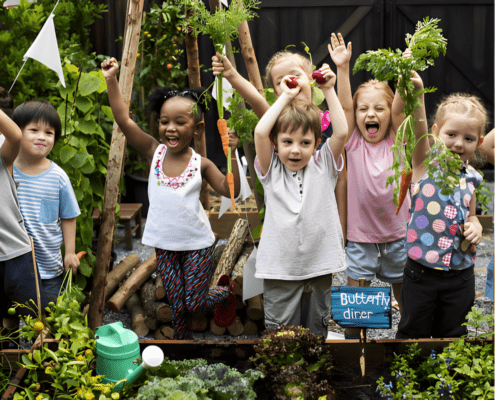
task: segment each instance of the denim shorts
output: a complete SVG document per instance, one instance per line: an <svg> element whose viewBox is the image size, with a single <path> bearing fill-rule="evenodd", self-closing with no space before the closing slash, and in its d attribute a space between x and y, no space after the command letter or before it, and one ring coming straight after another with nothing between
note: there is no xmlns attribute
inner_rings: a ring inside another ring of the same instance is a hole
<svg viewBox="0 0 495 400"><path fill-rule="evenodd" d="M348 242L346 250L346 255L348 267L345 272L351 279L358 280L363 277L369 282L375 277L383 282L390 283L401 283L403 278L403 273L407 258L407 254L404 244L404 239L400 239L395 241L383 243L370 243Z"/></svg>

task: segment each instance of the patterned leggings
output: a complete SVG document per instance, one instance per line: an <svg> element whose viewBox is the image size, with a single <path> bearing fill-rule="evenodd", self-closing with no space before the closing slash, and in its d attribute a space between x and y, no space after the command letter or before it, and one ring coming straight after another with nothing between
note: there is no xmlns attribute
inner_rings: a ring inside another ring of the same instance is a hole
<svg viewBox="0 0 495 400"><path fill-rule="evenodd" d="M229 294L229 287L213 287L209 290L209 281L211 277L214 245L205 249L190 251L169 251L156 248L158 270L164 285L172 312L172 323L174 330L174 340L193 338L189 329L192 314L205 312L214 308L214 306L226 300Z"/></svg>

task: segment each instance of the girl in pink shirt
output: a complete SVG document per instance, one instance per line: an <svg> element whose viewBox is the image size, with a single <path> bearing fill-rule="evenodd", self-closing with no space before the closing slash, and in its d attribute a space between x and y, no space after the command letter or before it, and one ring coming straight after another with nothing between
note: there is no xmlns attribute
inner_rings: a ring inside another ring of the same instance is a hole
<svg viewBox="0 0 495 400"><path fill-rule="evenodd" d="M329 49L331 57L337 67L338 96L346 115L349 128L346 149L348 167L347 242L346 252L348 267L346 271L349 286L358 286L360 278L366 278L366 286L370 285L374 277L391 285L400 310L400 292L402 284L403 271L407 257L404 246L410 199L409 194L398 215L394 215L396 207L392 200L394 187L386 184L387 177L393 173L389 170L393 160L393 153L389 150L394 143L396 131L402 121L401 112L403 108L403 102L399 94L395 95L387 83L373 80L361 84L352 98L349 76L349 64L352 53L351 42L346 46L341 35L333 34ZM346 329L345 336L349 339L358 338L359 329Z"/></svg>

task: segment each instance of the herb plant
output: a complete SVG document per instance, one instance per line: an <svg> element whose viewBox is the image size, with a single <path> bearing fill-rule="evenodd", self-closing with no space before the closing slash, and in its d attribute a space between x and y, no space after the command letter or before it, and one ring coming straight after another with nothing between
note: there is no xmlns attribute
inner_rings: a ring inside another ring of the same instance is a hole
<svg viewBox="0 0 495 400"><path fill-rule="evenodd" d="M494 378L493 343L485 340L489 337L493 337L493 315L483 316L480 311L473 308L467 317L468 321L464 325L471 327L470 333L466 336L452 342L440 353L433 352L427 357L422 356L417 343L410 345L406 353L401 355L395 355L391 368L392 375L395 379L395 390L391 389L393 385L386 385L382 376L378 381L378 390L384 396L392 396L393 400L404 399L421 399L425 400L436 399L466 400L471 399L494 399ZM471 331L474 330L474 336Z"/></svg>
<svg viewBox="0 0 495 400"><path fill-rule="evenodd" d="M264 374L267 381L272 383L268 389L275 399L334 399L335 393L327 381L332 364L332 359L330 348L326 346L324 337L314 335L307 328L290 326L283 326L275 330L269 329L265 330L255 346L256 355L250 358L250 362L260 371Z"/></svg>
<svg viewBox="0 0 495 400"><path fill-rule="evenodd" d="M360 70L371 71L375 78L382 81L396 81L396 89L400 94L405 104L404 108L405 118L398 130L395 142L391 149L394 154L394 160L391 168L395 173L387 179L387 186L395 182L394 195L394 203L398 204L399 181L401 176L401 171L403 167L406 177L412 169L412 156L416 145L414 112L416 108L421 107L419 96L423 93L435 92L436 88L426 88L420 91L415 91L411 78L414 71L422 71L434 64L434 60L441 54L446 55L447 40L442 36L442 30L438 28L439 19L430 19L426 17L423 21L418 22L414 35L406 34L406 46L410 49L412 57L408 58L402 57L402 50L380 49L373 51L369 51L359 56L353 69L354 74ZM453 193L453 189L458 183L458 173L460 169L460 159L444 146L440 140L436 140L425 162L430 178L434 178L444 194Z"/></svg>

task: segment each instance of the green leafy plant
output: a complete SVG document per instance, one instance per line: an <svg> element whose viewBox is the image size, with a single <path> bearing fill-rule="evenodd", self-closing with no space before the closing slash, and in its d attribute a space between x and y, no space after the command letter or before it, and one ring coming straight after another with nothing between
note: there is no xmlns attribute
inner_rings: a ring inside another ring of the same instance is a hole
<svg viewBox="0 0 495 400"><path fill-rule="evenodd" d="M446 55L447 40L442 36L442 30L438 28L439 19L430 19L426 17L423 21L418 22L414 35L406 34L406 45L411 51L412 58L403 58L401 50L381 49L374 51L369 51L359 56L353 69L353 73L362 70L370 71L380 81L396 81L396 88L405 103L404 108L405 118L398 130L395 142L391 149L394 154L394 159L391 169L395 172L387 180L387 185L395 183L394 194L394 203L398 204L399 183L402 167L407 175L412 169L412 156L416 145L414 112L416 108L421 107L420 94L434 92L436 88L426 88L416 92L411 79L415 71L422 71L434 64L434 60L441 54ZM434 178L444 194L453 193L453 189L458 183L458 173L460 169L460 158L444 146L440 140L436 140L425 161L430 178Z"/></svg>
<svg viewBox="0 0 495 400"><path fill-rule="evenodd" d="M21 329L19 336L27 340L34 339L41 331L46 330L47 337L59 340L57 349L51 348L49 343L45 343L43 347L23 356L20 366L27 369L27 374L20 389L14 394L14 400L29 399L67 399L82 398L88 400L96 398L100 400L111 399L114 384L103 384L100 376L94 376L91 366L93 362L96 343L94 337L94 333L87 323L87 317L81 312L81 304L85 297L80 287L72 283L72 272L70 268L66 278L66 289L58 298L56 304L52 303L46 308L47 316L44 320L28 316L24 318L25 325ZM17 304L15 308L30 306ZM36 313L34 307L32 311Z"/></svg>
<svg viewBox="0 0 495 400"><path fill-rule="evenodd" d="M329 400L334 398L335 393L328 383L329 372L332 367L332 358L329 347L324 344L325 338L311 333L308 329L302 327L284 326L275 330L269 329L265 330L255 346L256 355L249 359L254 367L265 375L265 380L269 383L267 387L275 399L317 399L324 398Z"/></svg>
<svg viewBox="0 0 495 400"><path fill-rule="evenodd" d="M105 80L100 70L87 73L81 71L75 65L68 63L64 66L64 72L66 83L65 89L60 83L56 84L62 100L57 110L62 122L62 137L58 140L48 157L62 167L69 177L82 213L77 218L76 249L87 251L88 255L82 259L76 279L77 283L84 287L86 283L86 277L91 276L96 256L92 253L93 223L91 216L94 207L102 208L113 120L113 115L107 101ZM124 185L121 181L121 190Z"/></svg>
<svg viewBox="0 0 495 400"><path fill-rule="evenodd" d="M494 395L494 378L493 343L487 341L487 337L493 337L493 315L483 316L481 312L473 307L472 311L467 315L467 322L463 324L471 328L468 335L452 342L439 354L433 351L428 357L423 357L417 343L408 346L407 353L400 355L395 355L391 368L392 375L395 379L395 390L384 383L384 376L378 380L378 390L384 395L393 396L393 400L404 399L451 399L455 400L480 399L492 399Z"/></svg>

